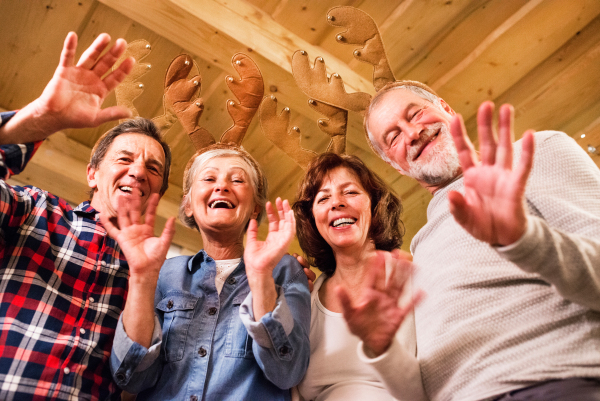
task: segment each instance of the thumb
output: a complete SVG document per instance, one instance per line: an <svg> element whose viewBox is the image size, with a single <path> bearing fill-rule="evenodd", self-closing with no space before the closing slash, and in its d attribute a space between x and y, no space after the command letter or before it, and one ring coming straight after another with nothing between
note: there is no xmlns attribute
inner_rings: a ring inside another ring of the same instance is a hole
<svg viewBox="0 0 600 401"><path fill-rule="evenodd" d="M257 241L258 228L258 224L256 219L251 219L247 230L247 243L252 243Z"/></svg>
<svg viewBox="0 0 600 401"><path fill-rule="evenodd" d="M160 242L164 249L168 249L171 243L175 233L175 219L174 217L170 217L167 221L160 237Z"/></svg>
<svg viewBox="0 0 600 401"><path fill-rule="evenodd" d="M451 191L448 193L449 207L450 211L459 225L463 226L467 223L468 219L468 214L467 205L465 199L463 195L456 191Z"/></svg>
<svg viewBox="0 0 600 401"><path fill-rule="evenodd" d="M106 122L114 121L115 120L124 119L132 117L132 112L127 108L123 106L112 106L99 111L94 122L95 126L98 126Z"/></svg>
<svg viewBox="0 0 600 401"><path fill-rule="evenodd" d="M352 308L352 301L346 288L340 285L335 288L334 291L339 300L342 307L344 317L347 321L352 313L353 306Z"/></svg>

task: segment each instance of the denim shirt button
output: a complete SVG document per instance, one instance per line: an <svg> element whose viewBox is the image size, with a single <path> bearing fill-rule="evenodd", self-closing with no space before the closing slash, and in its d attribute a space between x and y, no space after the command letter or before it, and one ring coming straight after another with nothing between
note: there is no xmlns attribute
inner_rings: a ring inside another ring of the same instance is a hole
<svg viewBox="0 0 600 401"><path fill-rule="evenodd" d="M211 314L211 316L216 314L217 312L217 308L215 307L210 307L212 308L209 308L208 313L210 316Z"/></svg>
<svg viewBox="0 0 600 401"><path fill-rule="evenodd" d="M207 352L205 348L204 347L200 347L199 351L198 349L198 353L201 357L205 357L207 354Z"/></svg>
<svg viewBox="0 0 600 401"><path fill-rule="evenodd" d="M196 395L192 395L191 397L190 395L190 401L198 401L198 397Z"/></svg>
<svg viewBox="0 0 600 401"><path fill-rule="evenodd" d="M227 279L227 283L232 285L236 283L236 281L237 281L235 277L230 277Z"/></svg>
<svg viewBox="0 0 600 401"><path fill-rule="evenodd" d="M172 302L174 301L170 300L167 303L167 308L169 309L173 308L174 303Z"/></svg>
<svg viewBox="0 0 600 401"><path fill-rule="evenodd" d="M125 374L121 372L118 372L116 375L116 379L121 382L125 380Z"/></svg>
<svg viewBox="0 0 600 401"><path fill-rule="evenodd" d="M287 346L283 346L279 348L279 352L281 356L284 356L288 354L289 352L289 348Z"/></svg>

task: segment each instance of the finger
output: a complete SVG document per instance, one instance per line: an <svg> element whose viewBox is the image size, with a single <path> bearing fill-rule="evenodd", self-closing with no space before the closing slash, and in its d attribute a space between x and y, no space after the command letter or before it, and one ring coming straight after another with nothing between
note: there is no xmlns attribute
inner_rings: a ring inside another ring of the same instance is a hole
<svg viewBox="0 0 600 401"><path fill-rule="evenodd" d="M310 267L308 262L304 257L300 255L294 254L299 263L306 269L310 269L308 268ZM316 279L316 274L315 277ZM312 274L314 274L313 272Z"/></svg>
<svg viewBox="0 0 600 401"><path fill-rule="evenodd" d="M267 218L269 223L269 233L278 231L279 227L279 221L271 203L272 202L267 202L266 205Z"/></svg>
<svg viewBox="0 0 600 401"><path fill-rule="evenodd" d="M78 61L77 66L80 67L91 70L95 65L98 58L110 42L111 39L109 35L105 33L102 33L95 39L91 46L86 49Z"/></svg>
<svg viewBox="0 0 600 401"><path fill-rule="evenodd" d="M499 133L498 146L496 156L496 164L507 169L512 169L512 156L513 152L512 148L512 144L514 140L513 124L514 114L514 110L512 106L508 104L505 104L501 106L499 114Z"/></svg>
<svg viewBox="0 0 600 401"><path fill-rule="evenodd" d="M451 213L454 217L458 224L464 227L467 222L468 222L469 214L466 201L463 195L456 191L450 191L448 194L449 205L449 209Z"/></svg>
<svg viewBox="0 0 600 401"><path fill-rule="evenodd" d="M146 209L145 218L145 224L153 228L154 228L155 222L155 218L157 207L159 200L159 195L157 194L153 194L149 197L148 201L148 204Z"/></svg>
<svg viewBox="0 0 600 401"><path fill-rule="evenodd" d="M473 146L467 135L463 120L461 114L457 114L452 118L451 125L451 133L459 158L461 166L464 171L476 165L477 161L477 157Z"/></svg>
<svg viewBox="0 0 600 401"><path fill-rule="evenodd" d="M141 216L142 212L141 213L142 205L142 201L139 197L134 197L131 201L129 205L129 215L132 224L140 224L141 220Z"/></svg>
<svg viewBox="0 0 600 401"><path fill-rule="evenodd" d="M162 248L162 252L166 255L175 233L175 217L170 217L167 221L160 237L160 241Z"/></svg>
<svg viewBox="0 0 600 401"><path fill-rule="evenodd" d="M279 217L280 220L285 220L285 214L283 206L283 203L280 197L277 197L276 200L276 207Z"/></svg>
<svg viewBox="0 0 600 401"><path fill-rule="evenodd" d="M525 132L521 142L522 149L520 161L515 170L519 181L520 187L520 195L522 196L524 193L527 180L532 168L533 164L534 152L535 144L534 135L533 135L535 131L529 130Z"/></svg>
<svg viewBox="0 0 600 401"><path fill-rule="evenodd" d="M370 266L365 280L365 284L366 288L370 288L381 292L385 291L385 257L383 252L377 251L374 257L370 258Z"/></svg>
<svg viewBox="0 0 600 401"><path fill-rule="evenodd" d="M127 44L125 40L119 38L111 48L103 55L99 58L95 64L92 69L98 76L102 77L112 68L119 58L123 55L127 48Z"/></svg>
<svg viewBox="0 0 600 401"><path fill-rule="evenodd" d="M403 283L401 279L399 279L400 274L398 271L398 266L393 266L391 270L390 276L388 280L388 283L386 287L386 292L390 298L391 297L397 305L397 303L402 293Z"/></svg>
<svg viewBox="0 0 600 401"><path fill-rule="evenodd" d="M74 63L77 45L77 36L75 32L69 32L65 39L59 62L59 66L64 67L71 67Z"/></svg>
<svg viewBox="0 0 600 401"><path fill-rule="evenodd" d="M345 287L341 286L337 286L334 291L339 301L342 308L342 312L345 319L348 320L352 315L353 309L352 304L352 300L347 291Z"/></svg>
<svg viewBox="0 0 600 401"><path fill-rule="evenodd" d="M129 212L131 208L131 199L119 198L118 204L119 206L117 213L119 228L122 229L128 227L132 224L130 217Z"/></svg>
<svg viewBox="0 0 600 401"><path fill-rule="evenodd" d="M111 91L117 87L124 80L134 67L135 61L132 57L128 57L113 71L102 79L107 89L107 91Z"/></svg>
<svg viewBox="0 0 600 401"><path fill-rule="evenodd" d="M258 228L258 224L256 220L257 219L251 219L248 226L247 233L247 243L252 243L257 241Z"/></svg>
<svg viewBox="0 0 600 401"><path fill-rule="evenodd" d="M100 219L103 225L106 230L108 235L114 239L118 238L120 231L111 220L105 213L100 213Z"/></svg>
<svg viewBox="0 0 600 401"><path fill-rule="evenodd" d="M131 118L132 114L131 110L123 106L113 106L108 108L100 110L96 116L96 118L93 123L93 126L98 126L106 122L122 119Z"/></svg>
<svg viewBox="0 0 600 401"><path fill-rule="evenodd" d="M493 130L493 120L494 104L490 101L486 101L481 104L478 110L477 119L478 130L479 146L481 161L484 165L492 165L495 163L496 151L496 141Z"/></svg>
<svg viewBox="0 0 600 401"><path fill-rule="evenodd" d="M303 268L304 272L307 277L307 279L311 281L315 281L316 279L316 273L312 271L312 270L308 268Z"/></svg>
<svg viewBox="0 0 600 401"><path fill-rule="evenodd" d="M283 201L283 209L284 211L286 224L289 225L288 229L293 237L296 233L296 222L294 213L289 204L289 202L287 199Z"/></svg>
<svg viewBox="0 0 600 401"><path fill-rule="evenodd" d="M400 313L403 317L407 315L414 310L414 309L425 297L425 292L421 290L417 290L415 293L407 303L400 308L401 309Z"/></svg>

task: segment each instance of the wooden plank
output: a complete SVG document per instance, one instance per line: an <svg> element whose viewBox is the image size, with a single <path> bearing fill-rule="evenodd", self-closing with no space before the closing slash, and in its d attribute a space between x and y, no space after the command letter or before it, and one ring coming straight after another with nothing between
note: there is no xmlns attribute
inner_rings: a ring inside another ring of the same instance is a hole
<svg viewBox="0 0 600 401"><path fill-rule="evenodd" d="M65 37L69 31L78 31L81 25L86 19L87 14L94 8L94 0L49 2L42 0L34 0L23 2L4 0L0 3L0 38L0 55L0 107L7 109L15 109L20 108L32 101L40 95L56 69Z"/></svg>
<svg viewBox="0 0 600 401"><path fill-rule="evenodd" d="M484 100L493 98L503 93L517 82L519 78L533 69L537 65L551 55L600 13L600 2L588 0L575 0L567 4L559 0L548 0L530 11L514 25L500 36L466 68L456 75L447 83L438 89L438 93L456 110L462 113L467 119L474 115L479 104Z"/></svg>

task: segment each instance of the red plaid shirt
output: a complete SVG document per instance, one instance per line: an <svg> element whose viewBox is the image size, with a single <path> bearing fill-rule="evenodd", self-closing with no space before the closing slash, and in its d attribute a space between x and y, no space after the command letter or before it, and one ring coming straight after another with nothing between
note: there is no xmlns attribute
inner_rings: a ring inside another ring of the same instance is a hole
<svg viewBox="0 0 600 401"><path fill-rule="evenodd" d="M123 255L115 240L109 237L98 219L98 213L86 201L74 209L63 200L35 187L10 186L0 179L0 400L46 399L69 400L92 399L119 399L120 392L112 380L109 363L113 337L118 320L124 306L128 287L128 268ZM35 145L10 145L0 147L0 177L21 171L35 150ZM0 118L5 121L12 115L2 114Z"/></svg>

